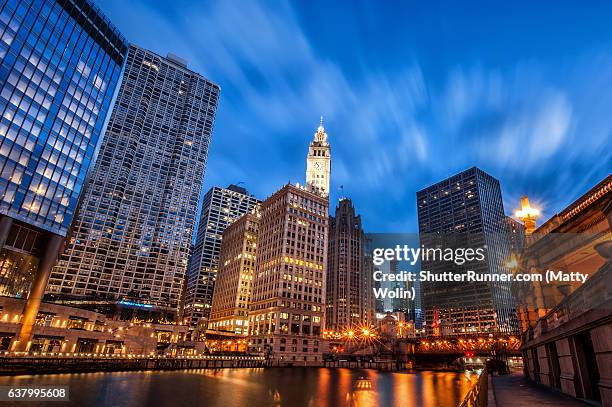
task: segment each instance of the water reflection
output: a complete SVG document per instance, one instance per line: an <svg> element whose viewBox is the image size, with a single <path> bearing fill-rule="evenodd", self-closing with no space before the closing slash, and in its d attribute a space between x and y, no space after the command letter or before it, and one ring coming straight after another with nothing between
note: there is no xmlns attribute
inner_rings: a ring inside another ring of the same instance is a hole
<svg viewBox="0 0 612 407"><path fill-rule="evenodd" d="M370 370L288 368L240 369L194 370L167 372L137 372L91 373L31 376L0 377L0 385L70 385L70 402L62 405L87 406L249 406L375 406L432 406L456 406L477 379L476 375L445 372L381 372ZM21 401L14 405L24 405Z"/></svg>

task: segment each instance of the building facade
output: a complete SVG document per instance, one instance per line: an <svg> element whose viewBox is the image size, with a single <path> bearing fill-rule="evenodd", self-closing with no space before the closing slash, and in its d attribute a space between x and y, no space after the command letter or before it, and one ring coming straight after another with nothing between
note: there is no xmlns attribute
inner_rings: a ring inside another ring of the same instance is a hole
<svg viewBox="0 0 612 407"><path fill-rule="evenodd" d="M481 170L474 167L417 192L417 198L420 241L425 248L461 249L470 248L485 248L485 261L467 262L463 265L432 259L422 261L421 268L435 274L446 272L463 273L468 269L480 274L497 274L510 272L504 265L510 257L510 252L500 185L498 180ZM449 328L453 334L500 332L512 333L518 330L513 296L509 282L421 282L422 296L426 327L431 331L441 324Z"/></svg>
<svg viewBox="0 0 612 407"><path fill-rule="evenodd" d="M369 315L367 299L363 292L366 284L366 268L364 254L365 237L361 222L361 216L356 214L350 199L342 198L336 208L334 217L330 218L326 300L326 330L341 332L347 329L352 329L369 325Z"/></svg>
<svg viewBox="0 0 612 407"><path fill-rule="evenodd" d="M208 324L208 330L226 333L240 337L248 335L248 315L251 299L252 287L257 251L257 236L259 225L259 213L245 214L229 226L223 233L220 254L220 263L215 286L210 316Z"/></svg>
<svg viewBox="0 0 612 407"><path fill-rule="evenodd" d="M24 316L22 342L27 342L50 273L71 223L90 164L94 159L127 50L126 40L92 2L85 0L56 1L52 0L14 1L0 1L0 295L21 298L29 297Z"/></svg>
<svg viewBox="0 0 612 407"><path fill-rule="evenodd" d="M324 304L325 300L328 238L328 199L305 188L287 184L263 202L260 211L261 216L257 244L257 257L249 319L250 351L267 352L274 360L297 364L317 364L321 362L323 349L321 336L324 322Z"/></svg>
<svg viewBox="0 0 612 407"><path fill-rule="evenodd" d="M507 215L505 219L509 239L510 251L517 255L521 253L523 249L525 242L525 229L523 225L518 221Z"/></svg>
<svg viewBox="0 0 612 407"><path fill-rule="evenodd" d="M88 183L74 223L74 229L59 263L52 272L47 292L53 298L78 297L85 301L89 299L117 301L127 298L176 311L182 293L190 246L219 94L219 87L202 76L188 69L185 61L170 54L165 58L137 46L130 45L123 79L93 173Z"/></svg>
<svg viewBox="0 0 612 407"><path fill-rule="evenodd" d="M592 188L566 208L526 236L525 248L518 267L521 273L543 274L547 270L558 270L567 274L579 272L589 277L583 282L524 282L515 286L522 331L522 348L526 375L534 381L596 405L612 406L612 278L612 174Z"/></svg>
<svg viewBox="0 0 612 407"><path fill-rule="evenodd" d="M330 146L327 140L327 134L323 126L323 119L321 116L321 122L310 144L307 157L306 184L312 190L325 196L329 196L331 171L331 153Z"/></svg>
<svg viewBox="0 0 612 407"><path fill-rule="evenodd" d="M239 218L255 209L259 201L244 188L236 185L230 185L226 188L213 187L205 194L194 248L189 258L184 306L184 320L192 327L200 326L205 329L210 313L215 283L219 266L219 259L223 233L230 224Z"/></svg>
<svg viewBox="0 0 612 407"><path fill-rule="evenodd" d="M374 294L375 282L373 277L375 269L372 256L367 250L364 253L362 283L361 296L362 300L362 314L365 325L369 326L376 325L376 311L377 313L376 299Z"/></svg>
<svg viewBox="0 0 612 407"><path fill-rule="evenodd" d="M27 348L29 352L72 354L89 353L102 355L124 355L133 354L150 355L155 354L178 355L191 355L202 354L205 343L188 340L188 327L175 324L138 323L110 318L105 314L79 308L44 302L40 307L33 329L32 337ZM13 351L11 342L20 330L23 318L24 299L0 297L0 351Z"/></svg>

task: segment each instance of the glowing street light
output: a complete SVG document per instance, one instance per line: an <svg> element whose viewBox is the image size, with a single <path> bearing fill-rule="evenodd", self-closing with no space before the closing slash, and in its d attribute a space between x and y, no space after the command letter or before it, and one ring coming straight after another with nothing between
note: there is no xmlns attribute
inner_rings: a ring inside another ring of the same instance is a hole
<svg viewBox="0 0 612 407"><path fill-rule="evenodd" d="M540 215L540 211L537 209L530 206L528 197L524 195L521 199L521 209L515 212L515 216L523 222L525 227L525 233L530 234L535 230L536 226L536 221Z"/></svg>

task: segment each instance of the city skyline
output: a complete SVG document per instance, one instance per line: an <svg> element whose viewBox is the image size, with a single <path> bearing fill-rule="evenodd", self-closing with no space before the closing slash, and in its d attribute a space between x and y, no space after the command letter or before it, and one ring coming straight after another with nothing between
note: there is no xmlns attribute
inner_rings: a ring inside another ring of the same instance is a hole
<svg viewBox="0 0 612 407"><path fill-rule="evenodd" d="M63 401L70 405L373 405L482 406L588 404L612 406L612 321L612 200L611 97L605 90L612 87L612 34L606 16L612 5L534 4L447 3L305 2L251 0L246 2L217 1L105 0L100 7L94 0L0 0L0 401Z"/></svg>
<svg viewBox="0 0 612 407"><path fill-rule="evenodd" d="M506 212L510 215L519 205L520 196L525 192L543 211L542 219L548 218L586 191L588 187L607 175L612 157L605 146L612 124L605 112L607 94L596 102L589 96L612 83L612 74L599 68L611 59L606 44L612 43L612 36L603 29L605 11L589 13L590 22L567 3L549 11L543 4L512 8L475 7L471 16L451 5L424 9L415 5L392 15L358 2L347 18L340 18L337 6L315 3L304 10L301 5L284 3L266 7L254 2L239 8L228 2L197 5L181 2L171 7L153 2L135 2L129 10L114 0L99 5L132 41L162 54L171 51L189 60L195 69L219 82L223 92L204 189L243 181L259 199L265 199L287 180L300 181L305 167L300 154L308 145L305 137L313 131L322 113L334 156L330 203L338 201L340 185L364 217L364 229L371 232L416 231L417 222L414 192L474 165L500 179ZM501 26L482 36L469 25L474 19L495 21ZM356 35L364 41L350 41L353 46L338 52L337 45ZM136 14L144 16L150 25L131 25ZM268 160L248 160L249 154L266 155ZM565 33L570 21L582 31ZM539 23L544 16L550 21L544 32ZM204 26L211 28L207 35L197 35ZM406 19L414 28L400 27ZM512 20L520 15L521 27ZM232 141L239 136L241 149Z"/></svg>

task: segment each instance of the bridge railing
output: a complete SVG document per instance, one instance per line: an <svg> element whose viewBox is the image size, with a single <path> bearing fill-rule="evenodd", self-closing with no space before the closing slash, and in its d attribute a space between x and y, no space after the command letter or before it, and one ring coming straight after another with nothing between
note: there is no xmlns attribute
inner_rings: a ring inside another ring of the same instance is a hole
<svg viewBox="0 0 612 407"><path fill-rule="evenodd" d="M488 372L486 366L482 371L477 381L468 392L461 403L459 403L458 407L486 407L488 400Z"/></svg>

